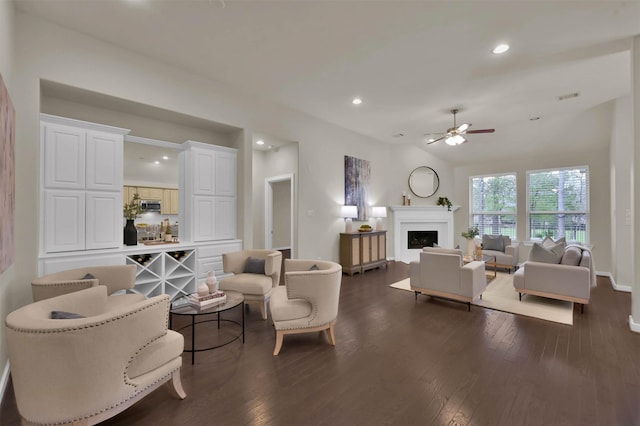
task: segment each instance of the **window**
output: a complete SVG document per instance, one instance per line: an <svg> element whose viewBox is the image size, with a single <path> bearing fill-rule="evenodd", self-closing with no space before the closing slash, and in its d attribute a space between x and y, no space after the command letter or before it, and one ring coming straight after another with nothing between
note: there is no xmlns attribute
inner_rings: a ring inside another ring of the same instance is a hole
<svg viewBox="0 0 640 426"><path fill-rule="evenodd" d="M579 167L550 170L527 171L527 235L530 240L540 239L549 236L555 239L564 237L569 241L576 241L588 244L589 234L589 171L587 165Z"/></svg>
<svg viewBox="0 0 640 426"><path fill-rule="evenodd" d="M506 235L514 239L516 238L517 196L516 177L515 173L511 174L470 177L470 184L471 226L478 226L481 235L485 234L494 235Z"/></svg>

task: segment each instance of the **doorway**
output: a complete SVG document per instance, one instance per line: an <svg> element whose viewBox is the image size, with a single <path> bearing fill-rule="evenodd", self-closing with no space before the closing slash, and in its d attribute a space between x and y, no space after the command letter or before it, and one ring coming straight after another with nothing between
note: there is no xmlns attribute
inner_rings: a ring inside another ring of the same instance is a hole
<svg viewBox="0 0 640 426"><path fill-rule="evenodd" d="M291 257L295 257L294 237L295 221L294 209L295 203L295 190L294 173L265 178L265 236L266 248L274 250L289 251Z"/></svg>

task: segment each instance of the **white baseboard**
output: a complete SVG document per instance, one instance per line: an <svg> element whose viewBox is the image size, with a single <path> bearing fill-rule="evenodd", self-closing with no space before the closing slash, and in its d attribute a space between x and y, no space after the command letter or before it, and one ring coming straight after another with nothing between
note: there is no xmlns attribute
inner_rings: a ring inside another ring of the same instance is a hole
<svg viewBox="0 0 640 426"><path fill-rule="evenodd" d="M630 314L629 319L629 324L631 331L638 333L640 333L640 323L634 321L632 316Z"/></svg>
<svg viewBox="0 0 640 426"><path fill-rule="evenodd" d="M631 293L632 291L632 287L631 285L627 285L621 284L616 282L614 278L610 272L600 272L596 271L596 275L608 277L609 278L611 283L614 290L623 292L627 292Z"/></svg>
<svg viewBox="0 0 640 426"><path fill-rule="evenodd" d="M0 404L4 399L5 393L7 388L10 375L10 366L9 361L8 359L0 377Z"/></svg>

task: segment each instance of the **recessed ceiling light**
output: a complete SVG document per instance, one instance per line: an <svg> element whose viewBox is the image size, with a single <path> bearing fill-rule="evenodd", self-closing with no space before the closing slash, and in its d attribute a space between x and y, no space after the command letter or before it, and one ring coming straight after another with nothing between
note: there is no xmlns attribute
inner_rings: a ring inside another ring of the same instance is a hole
<svg viewBox="0 0 640 426"><path fill-rule="evenodd" d="M354 98L352 101L352 104L356 105L360 105L362 103L362 99L358 98Z"/></svg>
<svg viewBox="0 0 640 426"><path fill-rule="evenodd" d="M158 161L154 161L154 165L155 163L156 165L161 163Z"/></svg>
<svg viewBox="0 0 640 426"><path fill-rule="evenodd" d="M274 147L272 145L268 145L268 149L272 149Z"/></svg>
<svg viewBox="0 0 640 426"><path fill-rule="evenodd" d="M262 140L257 140L256 143L258 145L264 145L264 141Z"/></svg>
<svg viewBox="0 0 640 426"><path fill-rule="evenodd" d="M492 51L495 54L500 54L504 53L509 50L510 46L507 44L503 44L505 43L496 45Z"/></svg>
<svg viewBox="0 0 640 426"><path fill-rule="evenodd" d="M165 155L166 156L161 157L164 159L162 160L168 160L169 158L169 157Z"/></svg>

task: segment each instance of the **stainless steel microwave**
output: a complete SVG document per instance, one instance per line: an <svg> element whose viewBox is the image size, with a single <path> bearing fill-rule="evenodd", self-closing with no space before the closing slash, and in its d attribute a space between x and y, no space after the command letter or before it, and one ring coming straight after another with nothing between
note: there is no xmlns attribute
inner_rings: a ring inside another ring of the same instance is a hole
<svg viewBox="0 0 640 426"><path fill-rule="evenodd" d="M141 207L144 212L160 212L161 210L161 201L157 200L142 200L141 203Z"/></svg>

